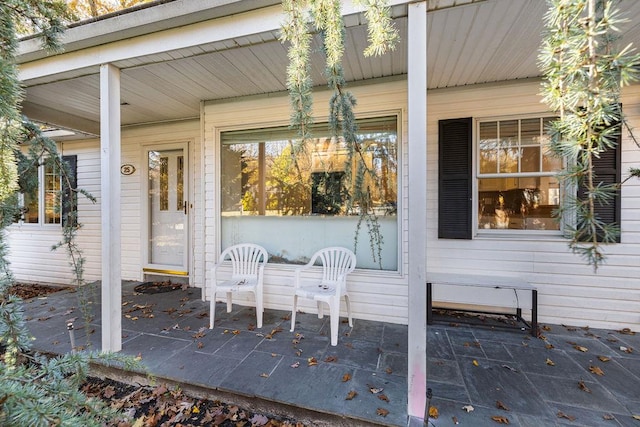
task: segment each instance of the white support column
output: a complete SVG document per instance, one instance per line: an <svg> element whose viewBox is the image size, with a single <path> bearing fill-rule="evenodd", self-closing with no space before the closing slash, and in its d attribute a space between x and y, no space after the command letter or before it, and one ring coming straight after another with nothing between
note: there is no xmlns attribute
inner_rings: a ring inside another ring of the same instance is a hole
<svg viewBox="0 0 640 427"><path fill-rule="evenodd" d="M101 160L101 208L102 230L102 351L120 351L122 347L121 300L121 233L120 172L121 142L120 129L121 125L120 110L120 70L111 64L102 64L100 68L100 132Z"/></svg>
<svg viewBox="0 0 640 427"><path fill-rule="evenodd" d="M427 336L426 313L426 266L427 216L426 212L427 164L427 1L408 4L408 136L409 140L408 173L409 190L408 205L408 216L409 238L408 242L409 266L408 341L408 412L410 424L417 419L422 421L425 412L427 371L426 366L426 342Z"/></svg>

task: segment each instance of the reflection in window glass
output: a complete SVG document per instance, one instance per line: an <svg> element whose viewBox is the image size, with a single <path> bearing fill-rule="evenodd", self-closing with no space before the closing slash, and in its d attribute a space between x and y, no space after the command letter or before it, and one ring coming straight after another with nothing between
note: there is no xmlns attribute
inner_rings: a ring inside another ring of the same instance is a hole
<svg viewBox="0 0 640 427"><path fill-rule="evenodd" d="M54 164L46 164L44 168L44 209L45 207L44 218L46 224L57 224L61 223L60 195L61 185L61 175L58 166Z"/></svg>
<svg viewBox="0 0 640 427"><path fill-rule="evenodd" d="M18 204L19 210L18 214L15 218L15 222L19 222L27 224L61 224L61 174L57 165L50 161L46 161L43 165L33 167L24 173L20 178L19 186L21 191L18 195Z"/></svg>
<svg viewBox="0 0 640 427"><path fill-rule="evenodd" d="M562 160L551 155L548 150L549 138L544 132L553 117L515 120L479 122L478 139L478 229L558 230L560 226L553 216L553 212L560 205L560 186L554 174L563 167Z"/></svg>
<svg viewBox="0 0 640 427"><path fill-rule="evenodd" d="M347 207L347 172L355 180L356 168L348 164L348 154L343 139L320 134L327 133L325 126L317 126L316 137L303 144L295 138L295 133L287 128L275 128L250 131L228 132L222 134L221 166L222 170L221 185L223 215L255 215L278 216L320 214L327 215L358 215L358 206ZM366 167L375 172L376 180L368 178L366 183L372 195L373 210L379 215L395 215L397 192L397 150L396 117L359 122L359 142Z"/></svg>
<svg viewBox="0 0 640 427"><path fill-rule="evenodd" d="M330 135L326 123L313 125L312 138L303 143L298 139L296 133L287 127L268 128L225 132L221 133L220 163L221 238L223 247L249 239L265 247L270 255L270 262L291 263L295 264L307 262L312 253L323 246L342 246L354 248L356 231L361 224L356 251L358 268L398 270L398 227L397 219L398 163L397 116L358 120L358 133L359 155L373 175L364 178L363 187L367 188L371 197L367 212L376 215L383 241L381 266L372 259L369 238L365 223L359 224L361 207L349 202L350 181L357 179L356 162L349 159L348 147L342 138Z"/></svg>

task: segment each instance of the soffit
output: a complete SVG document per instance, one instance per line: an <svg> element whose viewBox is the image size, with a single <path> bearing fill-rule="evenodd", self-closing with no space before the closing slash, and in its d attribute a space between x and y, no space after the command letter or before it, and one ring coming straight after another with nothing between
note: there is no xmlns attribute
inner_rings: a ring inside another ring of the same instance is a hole
<svg viewBox="0 0 640 427"><path fill-rule="evenodd" d="M122 60L114 64L122 70L122 123L128 125L199 117L201 100L220 100L246 96L278 93L286 90L287 49L278 41L278 31L274 30L201 45ZM537 56L541 38L543 16L546 10L546 2L538 0L441 0L429 3L428 24L428 88L433 89L538 77ZM52 76L27 82L25 113L34 112L36 120L47 121L47 112L58 120L56 124L70 127L74 122L82 123L82 130L98 133L99 127L99 73L97 67L80 68L59 76ZM367 44L367 32L363 16L358 14L346 17L346 45L344 61L345 77L351 86L373 79L407 75L407 10L405 5L394 6L394 20L402 39L394 52L379 58L365 58L362 53ZM640 46L640 2L622 0L622 7L628 10L630 22L626 27L623 42L631 41ZM323 55L316 37L311 72L314 84L325 88L326 82L323 76ZM65 114L71 123L60 123ZM95 123L91 130L87 123Z"/></svg>

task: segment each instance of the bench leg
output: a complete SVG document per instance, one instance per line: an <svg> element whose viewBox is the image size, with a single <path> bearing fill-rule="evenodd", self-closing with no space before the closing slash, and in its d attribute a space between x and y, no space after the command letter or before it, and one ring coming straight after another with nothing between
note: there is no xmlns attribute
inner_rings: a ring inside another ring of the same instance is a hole
<svg viewBox="0 0 640 427"><path fill-rule="evenodd" d="M538 302L538 297L537 290L535 289L533 290L532 291L532 310L531 331L531 335L537 338L538 328L537 308Z"/></svg>
<svg viewBox="0 0 640 427"><path fill-rule="evenodd" d="M426 283L427 289L426 288L427 294L427 324L430 325L433 323L432 302L432 283L428 282Z"/></svg>

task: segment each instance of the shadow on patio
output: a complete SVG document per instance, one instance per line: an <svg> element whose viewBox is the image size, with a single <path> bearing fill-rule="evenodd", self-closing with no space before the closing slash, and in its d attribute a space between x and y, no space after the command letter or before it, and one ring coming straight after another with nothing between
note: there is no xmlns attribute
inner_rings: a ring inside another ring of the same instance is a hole
<svg viewBox="0 0 640 427"><path fill-rule="evenodd" d="M194 397L222 400L276 415L290 416L310 425L407 425L407 326L355 319L353 328L342 322L338 346L329 346L328 316L321 320L312 314L299 314L295 333L290 333L289 312L266 310L262 330L255 329L254 308L235 305L233 313L227 313L223 303L219 303L215 329L208 330L208 303L201 302L199 289L178 289L167 293L143 294L134 292L135 282L123 282L123 353L139 357L158 381L179 386ZM428 328L428 385L433 391L432 405L438 410L439 418L430 420L432 425L494 426L506 420L514 426L640 426L634 415L640 415L640 336L628 333L557 326L543 327L544 340L532 338L527 331L498 329L484 325L462 325L449 317ZM36 339L33 346L38 351L57 354L71 351L70 338L65 324L74 317L76 345L86 345L86 333L75 292L65 291L26 301L25 307L29 329ZM94 349L100 349L100 291L97 287L90 306L94 316L89 337ZM130 382L146 382L144 375L110 369L98 369L113 378Z"/></svg>

